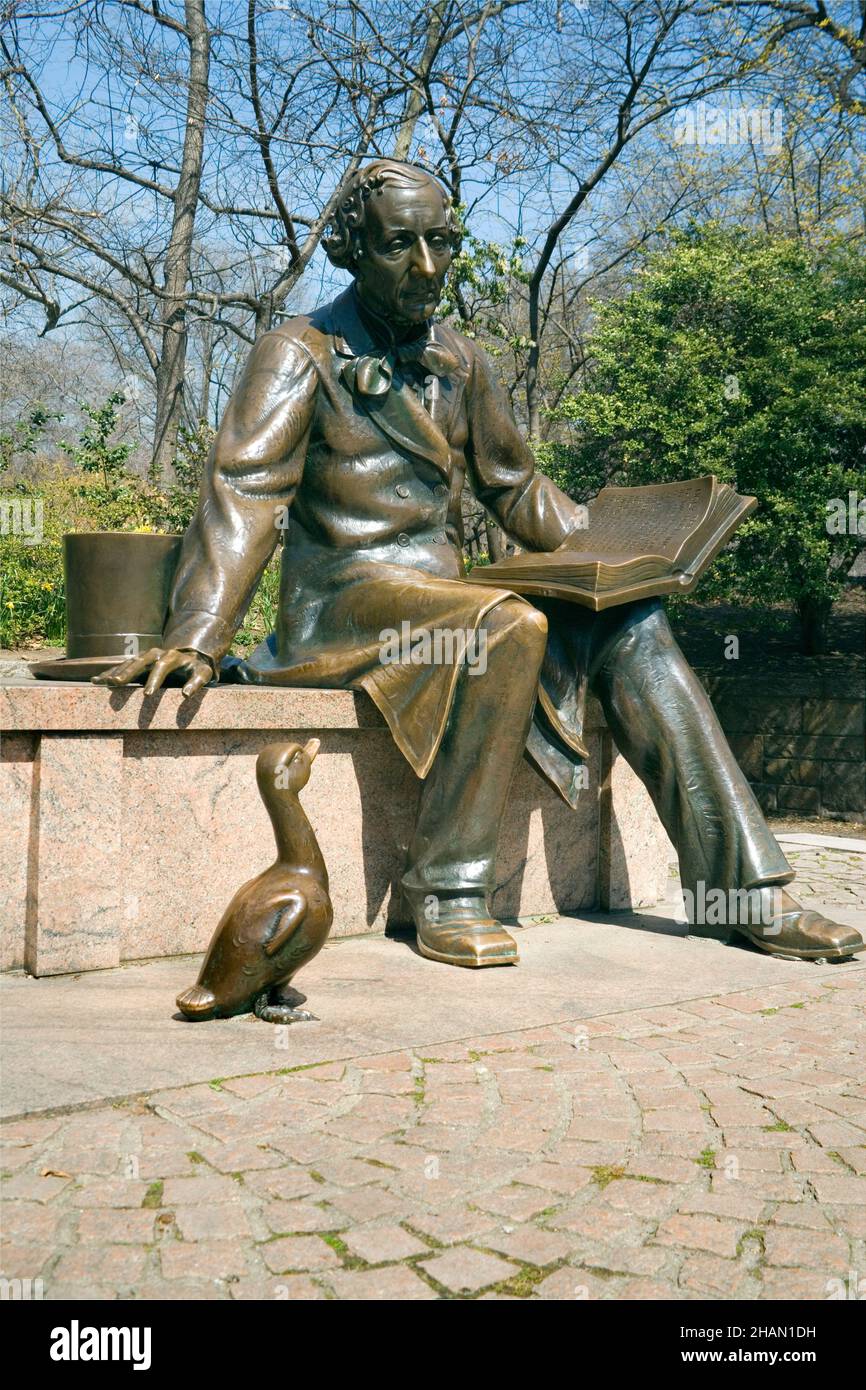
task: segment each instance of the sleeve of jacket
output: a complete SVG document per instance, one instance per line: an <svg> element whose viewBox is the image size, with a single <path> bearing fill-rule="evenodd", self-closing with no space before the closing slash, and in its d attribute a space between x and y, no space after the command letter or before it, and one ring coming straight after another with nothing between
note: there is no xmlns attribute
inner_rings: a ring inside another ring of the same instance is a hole
<svg viewBox="0 0 866 1390"><path fill-rule="evenodd" d="M197 510L184 537L163 640L164 646L198 651L208 657L216 667L229 648L267 564L282 534L281 530L301 480L315 405L318 376L313 359L303 346L279 330L262 336L253 347L214 442L203 479Z"/></svg>
<svg viewBox="0 0 866 1390"><path fill-rule="evenodd" d="M516 543L529 551L551 551L561 545L570 534L585 527L585 511L543 474L536 472L534 458L518 428L507 396L497 379L491 362L485 353L473 345L471 370L467 386L467 405L469 421L468 463L471 483L477 497Z"/></svg>

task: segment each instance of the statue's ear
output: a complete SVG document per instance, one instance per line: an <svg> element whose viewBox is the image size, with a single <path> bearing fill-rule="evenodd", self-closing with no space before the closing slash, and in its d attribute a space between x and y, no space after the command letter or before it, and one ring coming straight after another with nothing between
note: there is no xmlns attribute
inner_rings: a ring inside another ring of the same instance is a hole
<svg viewBox="0 0 866 1390"><path fill-rule="evenodd" d="M274 955L284 946L298 926L306 913L307 907L306 899L302 893L296 893L291 895L279 914L275 933L269 940L264 943L264 951L269 957Z"/></svg>

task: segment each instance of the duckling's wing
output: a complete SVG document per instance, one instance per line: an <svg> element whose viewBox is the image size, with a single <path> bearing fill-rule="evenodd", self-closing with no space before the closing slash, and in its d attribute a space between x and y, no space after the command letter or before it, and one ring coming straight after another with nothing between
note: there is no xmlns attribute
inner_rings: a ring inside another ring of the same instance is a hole
<svg viewBox="0 0 866 1390"><path fill-rule="evenodd" d="M307 910L307 899L302 893L298 892L287 895L286 903L279 912L275 933L263 946L265 953L269 956L276 954L286 943L300 924Z"/></svg>

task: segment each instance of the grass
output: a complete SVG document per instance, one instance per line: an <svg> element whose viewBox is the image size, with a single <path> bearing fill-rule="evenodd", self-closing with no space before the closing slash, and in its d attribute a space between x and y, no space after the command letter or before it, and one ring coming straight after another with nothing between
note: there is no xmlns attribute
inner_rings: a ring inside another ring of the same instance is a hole
<svg viewBox="0 0 866 1390"><path fill-rule="evenodd" d="M591 1169L592 1176L592 1180L602 1189L615 1180L623 1178L626 1172L625 1167L618 1165L599 1165Z"/></svg>

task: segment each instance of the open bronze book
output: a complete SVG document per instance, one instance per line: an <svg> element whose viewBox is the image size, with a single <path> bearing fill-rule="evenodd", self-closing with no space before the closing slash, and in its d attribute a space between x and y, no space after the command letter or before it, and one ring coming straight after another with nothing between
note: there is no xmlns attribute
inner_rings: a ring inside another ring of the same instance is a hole
<svg viewBox="0 0 866 1390"><path fill-rule="evenodd" d="M575 531L557 551L542 553L520 553L495 564L472 569L466 580L508 589L516 593L566 599L597 611L637 599L675 592L688 593L746 515L758 504L755 497L739 495L732 487L708 476L681 482L631 487L606 487L588 504L586 529Z"/></svg>

